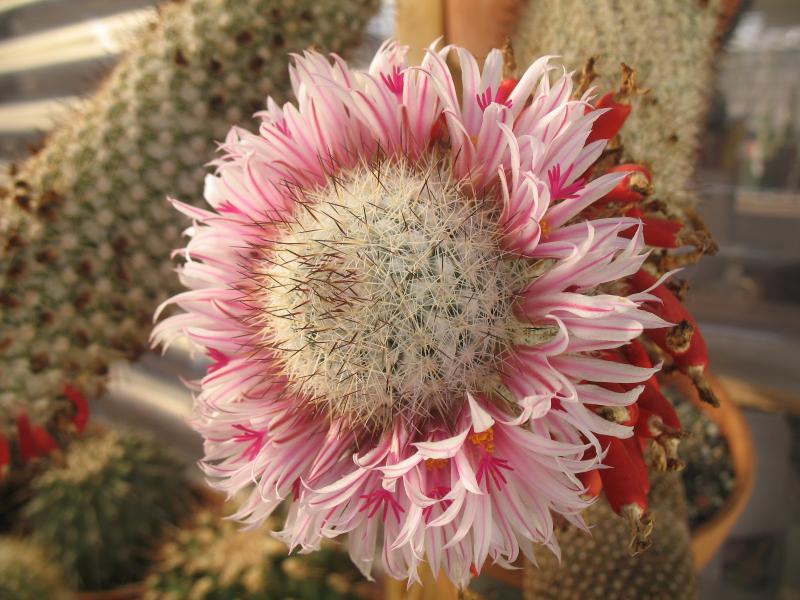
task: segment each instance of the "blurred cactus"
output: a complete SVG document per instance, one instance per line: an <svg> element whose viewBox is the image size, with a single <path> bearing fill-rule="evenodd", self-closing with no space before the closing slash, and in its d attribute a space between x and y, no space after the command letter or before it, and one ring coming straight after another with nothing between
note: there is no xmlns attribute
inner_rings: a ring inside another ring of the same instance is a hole
<svg viewBox="0 0 800 600"><path fill-rule="evenodd" d="M0 600L70 600L73 596L60 568L38 545L31 541L9 537L0 537Z"/></svg>
<svg viewBox="0 0 800 600"><path fill-rule="evenodd" d="M23 517L32 537L59 559L66 571L73 574L82 589L104 589L139 579L150 562L154 547L165 525L174 523L187 509L188 493L181 472L183 466L158 443L127 433L109 432L85 436L72 444L65 456L63 465L56 465L35 478L31 484L32 497L23 510Z"/></svg>
<svg viewBox="0 0 800 600"><path fill-rule="evenodd" d="M0 364L4 374L0 386L0 472L10 461L18 463L49 452L57 442L37 432L43 443L20 448L18 418L22 413L30 428L45 427L54 434L58 418L76 413L62 387L68 382L88 397L97 396L111 360L134 358L145 347L155 305L177 291L169 250L181 246L180 232L189 223L178 220L165 199L169 194L192 202L201 198L205 164L232 124L245 122L253 112L264 107L267 94L279 100L288 94L287 54L313 46L340 53L355 45L379 0L186 0L165 4L156 22L139 35L132 48L93 98L52 134L41 151L11 173L9 187L0 193Z"/></svg>
<svg viewBox="0 0 800 600"><path fill-rule="evenodd" d="M521 18L513 41L519 64L527 64L530 59L546 54L560 55L566 67L579 72L592 56L596 59L595 67L598 77L593 83L601 94L617 89L621 62L636 70L638 84L650 92L632 98L633 109L620 135L624 156L621 162L645 163L653 172L653 184L660 198L677 211L692 203L694 196L691 185L705 115L712 90L713 61L717 46L723 0L644 0L633 2L626 0L531 0Z"/></svg>
<svg viewBox="0 0 800 600"><path fill-rule="evenodd" d="M218 512L207 510L198 514L192 527L175 531L173 538L164 545L154 572L146 579L144 600L269 600L286 598L324 600L362 599L374 597L374 589L353 566L347 554L330 545L312 554L288 556L285 544L269 536L270 523L257 530L243 531L237 523L222 519Z"/></svg>

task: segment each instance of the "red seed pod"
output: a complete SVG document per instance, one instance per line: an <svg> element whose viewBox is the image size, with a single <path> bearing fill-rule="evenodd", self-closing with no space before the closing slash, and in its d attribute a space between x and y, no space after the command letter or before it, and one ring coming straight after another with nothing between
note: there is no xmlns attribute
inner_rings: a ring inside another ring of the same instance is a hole
<svg viewBox="0 0 800 600"><path fill-rule="evenodd" d="M649 538L653 528L652 521L647 513L648 507L647 490L649 486L649 478L643 477L641 467L637 466L622 440L607 436L598 436L604 446L608 449L604 462L609 468L601 469L600 474L606 497L614 511L628 520L631 526L632 535L629 547L633 556L646 549L650 544Z"/></svg>
<svg viewBox="0 0 800 600"><path fill-rule="evenodd" d="M600 474L600 469L592 469L594 470L578 473L579 479L586 489L582 496L585 498L595 498L600 495L603 486Z"/></svg>
<svg viewBox="0 0 800 600"><path fill-rule="evenodd" d="M512 78L505 78L500 83L495 97L495 101L500 104L504 104L515 88L518 82L518 79Z"/></svg>
<svg viewBox="0 0 800 600"><path fill-rule="evenodd" d="M660 390L652 385L648 380L642 393L639 397L638 402L640 413L648 411L652 414L657 415L664 425L671 430L676 432L681 430L681 423L672 403L662 394Z"/></svg>
<svg viewBox="0 0 800 600"><path fill-rule="evenodd" d="M650 453L653 466L660 471L672 471L681 470L685 466L678 453L679 443L684 436L683 432L666 426L660 416L648 410L642 409L640 413L640 418L635 428L636 434L640 439L651 440Z"/></svg>
<svg viewBox="0 0 800 600"><path fill-rule="evenodd" d="M614 202L624 204L641 202L644 198L653 193L652 182L652 175L650 171L642 165L631 163L613 166L608 172L629 172L628 176L618 183L616 187L603 197L594 203L593 206L602 206Z"/></svg>
<svg viewBox="0 0 800 600"><path fill-rule="evenodd" d="M602 96L595 106L595 109L609 109L597 118L592 127L592 130L587 139L587 144L603 139L610 140L616 136L624 124L631 111L631 105L622 103L616 101L614 91Z"/></svg>
<svg viewBox="0 0 800 600"><path fill-rule="evenodd" d="M675 220L652 217L642 216L640 211L627 211L625 216L631 216L640 218L643 225L643 237L646 244L654 247L663 248L677 248L682 247L683 243L679 235L683 229L683 224ZM632 227L621 232L620 236L630 239L635 233L638 227Z"/></svg>
<svg viewBox="0 0 800 600"><path fill-rule="evenodd" d="M720 404L705 377L705 372L708 366L708 353L705 341L692 315L665 285L661 284L649 291L661 300L661 305L651 304L645 308L668 321L677 324L670 329L651 329L645 334L664 351L671 356L679 370L691 378L699 392L701 399L715 406ZM656 277L641 269L629 279L632 288L638 292L651 288L657 281Z"/></svg>
<svg viewBox="0 0 800 600"><path fill-rule="evenodd" d="M635 435L621 440L627 451L633 464L639 472L638 476L644 481L644 490L646 494L649 494L651 487L648 469L643 451L637 440ZM637 409L637 418L639 413Z"/></svg>
<svg viewBox="0 0 800 600"><path fill-rule="evenodd" d="M49 454L58 448L58 443L52 435L41 425L36 425L31 428L31 433L32 435L40 456L44 456Z"/></svg>
<svg viewBox="0 0 800 600"><path fill-rule="evenodd" d="M21 456L25 463L38 457L41 455L35 440L27 414L23 413L19 413L16 418L16 422L18 441Z"/></svg>
<svg viewBox="0 0 800 600"><path fill-rule="evenodd" d="M11 450L9 442L4 436L0 435L0 481L3 479L9 468L11 460Z"/></svg>
<svg viewBox="0 0 800 600"><path fill-rule="evenodd" d="M79 390L68 383L64 386L63 391L75 408L75 413L72 420L75 427L78 433L82 433L84 431L90 416L89 408L87 400Z"/></svg>
<svg viewBox="0 0 800 600"><path fill-rule="evenodd" d="M632 365L645 368L652 368L653 364L651 359L644 346L638 339L634 339L622 348L622 349L627 359Z"/></svg>

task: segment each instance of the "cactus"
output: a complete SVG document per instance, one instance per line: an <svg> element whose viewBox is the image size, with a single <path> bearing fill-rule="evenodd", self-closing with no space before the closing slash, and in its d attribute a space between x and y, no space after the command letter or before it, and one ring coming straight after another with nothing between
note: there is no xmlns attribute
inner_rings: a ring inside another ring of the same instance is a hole
<svg viewBox="0 0 800 600"><path fill-rule="evenodd" d="M76 413L63 385L70 383L87 397L96 397L105 381L103 376L112 360L135 358L145 346L155 306L177 290L168 251L179 246L183 223L176 220L165 198L171 196L192 199L202 197L203 165L233 123L246 121L251 113L262 108L268 94L280 100L288 90L287 55L312 45L338 53L354 46L379 0L188 0L167 4L95 95L51 136L39 153L12 171L10 187L0 194L0 361L4 374L0 387L0 472L11 461L18 464L55 448L57 439L20 447L18 416L23 413L31 428L46 427L54 434L57 422Z"/></svg>
<svg viewBox="0 0 800 600"><path fill-rule="evenodd" d="M175 522L187 509L186 485L181 476L182 465L155 442L129 433L109 432L84 436L72 444L64 458L64 464L54 466L35 478L31 484L32 497L23 510L23 517L32 537L58 557L66 570L72 573L82 589L102 589L133 581L141 577L150 560L153 546L165 525Z"/></svg>
<svg viewBox="0 0 800 600"><path fill-rule="evenodd" d="M645 552L633 557L627 552L628 524L616 515L604 500L599 501L587 511L587 522L593 527L591 536L571 525L562 530L558 537L562 552L561 560L548 553L537 554L538 566L526 565L524 597L537 600L554 600L580 598L587 600L613 598L621 600L634 600L658 598L688 599L697 597L697 584L693 570L687 514L680 474L672 473L658 473L653 475L653 488L650 494L651 508L655 523L652 546Z"/></svg>
<svg viewBox="0 0 800 600"><path fill-rule="evenodd" d="M224 520L217 510L204 510L197 515L192 527L175 531L173 537L163 545L156 568L145 582L144 600L177 600L187 598L194 600L264 600L290 598L323 600L354 599L374 597L375 588L365 581L344 553L331 543L313 554L288 556L285 545L268 534L270 523L257 530L242 531L240 526L229 520Z"/></svg>
<svg viewBox="0 0 800 600"><path fill-rule="evenodd" d="M625 63L636 70L638 84L651 91L632 99L633 109L619 137L626 155L622 160L647 164L653 172L654 186L661 199L678 211L694 200L691 183L705 113L712 89L712 65L717 46L722 0L645 0L634 2L622 0L531 0L521 18L513 41L520 63L547 53L561 55L567 68L579 71L591 56L596 58L595 69L599 76L593 83L602 93L617 89L620 63Z"/></svg>
<svg viewBox="0 0 800 600"><path fill-rule="evenodd" d="M0 600L70 600L73 595L59 566L37 545L29 540L6 537L0 537Z"/></svg>

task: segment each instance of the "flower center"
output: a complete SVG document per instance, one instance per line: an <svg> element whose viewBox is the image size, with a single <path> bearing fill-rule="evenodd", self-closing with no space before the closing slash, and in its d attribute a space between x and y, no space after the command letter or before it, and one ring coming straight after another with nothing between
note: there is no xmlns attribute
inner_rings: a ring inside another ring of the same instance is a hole
<svg viewBox="0 0 800 600"><path fill-rule="evenodd" d="M294 391L334 416L371 429L384 430L399 416L414 427L432 418L448 422L456 417L468 391L477 389L497 368L501 356L510 343L514 321L511 306L521 280L518 265L498 247L497 212L492 202L466 194L449 176L448 168L435 164L422 168L388 160L380 165L360 166L334 177L328 185L306 193L292 221L281 226L275 245L264 249L258 269L264 343L277 357Z"/></svg>

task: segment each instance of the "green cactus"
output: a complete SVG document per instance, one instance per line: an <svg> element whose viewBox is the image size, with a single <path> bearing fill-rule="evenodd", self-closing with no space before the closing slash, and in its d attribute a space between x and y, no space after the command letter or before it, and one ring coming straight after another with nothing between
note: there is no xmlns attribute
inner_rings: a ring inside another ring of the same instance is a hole
<svg viewBox="0 0 800 600"><path fill-rule="evenodd" d="M136 357L146 345L156 304L178 291L169 251L182 245L179 234L190 223L180 219L165 200L168 195L192 202L201 200L205 165L232 124L249 123L251 113L264 107L267 94L281 101L288 93L287 54L313 46L342 54L357 43L366 22L378 6L378 0L187 0L165 4L155 22L139 35L132 48L97 93L53 133L39 153L12 171L9 187L0 192L0 360L4 375L0 384L0 442L17 438L15 418L24 409L33 425L45 424L53 431L59 415L71 416L73 409L62 388L69 381L90 398L98 396L110 361ZM16 463L23 462L15 443Z"/></svg>
<svg viewBox="0 0 800 600"><path fill-rule="evenodd" d="M52 560L37 544L29 540L4 536L0 538L0 600L70 600L73 596L59 565Z"/></svg>
<svg viewBox="0 0 800 600"><path fill-rule="evenodd" d="M207 510L198 514L191 528L174 531L174 535L163 547L155 571L146 579L144 600L268 600L289 598L323 600L361 599L375 597L375 588L363 579L346 554L331 543L315 553L289 556L283 543L271 537L268 531L278 523L266 523L264 527L253 531L242 531L240 525L223 518L219 511Z"/></svg>
<svg viewBox="0 0 800 600"><path fill-rule="evenodd" d="M513 41L519 64L527 64L530 59L546 54L560 55L568 69L580 71L590 57L596 57L595 69L599 76L594 83L600 93L616 90L619 83L620 63L624 62L636 71L638 84L650 92L632 99L633 109L620 135L627 161L641 162L652 168L656 193L677 212L695 199L691 183L706 111L712 89L712 69L719 31L721 0L590 0L531 0L520 19Z"/></svg>
<svg viewBox="0 0 800 600"><path fill-rule="evenodd" d="M31 484L32 497L23 510L23 517L32 537L52 552L83 589L105 589L140 579L151 558L153 549L165 525L174 523L188 508L188 492L182 476L182 465L161 446L150 440L128 433L109 432L84 436L71 445L61 465L56 465L35 478Z"/></svg>

